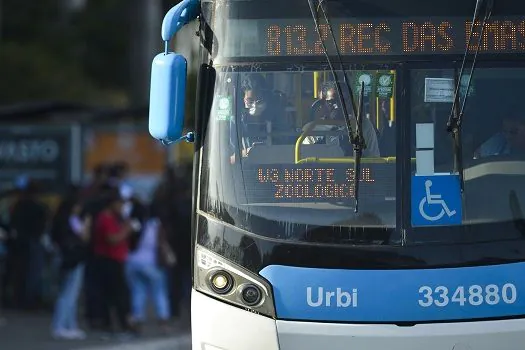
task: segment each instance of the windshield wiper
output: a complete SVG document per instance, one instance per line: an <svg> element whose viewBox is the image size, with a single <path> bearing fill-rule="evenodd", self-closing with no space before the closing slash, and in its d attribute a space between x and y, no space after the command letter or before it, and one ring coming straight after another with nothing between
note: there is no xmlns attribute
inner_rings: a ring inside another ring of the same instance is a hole
<svg viewBox="0 0 525 350"><path fill-rule="evenodd" d="M464 187L463 174L463 162L462 139L462 134L461 129L457 123L458 127L454 128L452 136L453 140L454 162L454 172L457 172L459 174L460 184L460 190L462 194ZM455 118L458 118L460 114L459 95L454 94L453 110L450 114L452 117L452 112ZM457 70L454 70L454 85L455 87L460 85L460 81ZM453 130L446 130L450 133ZM447 127L451 125L449 121Z"/></svg>
<svg viewBox="0 0 525 350"><path fill-rule="evenodd" d="M364 97L364 93L365 85L362 81L361 88L359 98L359 102L358 109L356 117L356 138L354 146L354 152L355 156L354 163L354 180L353 187L354 185L355 207L355 213L358 213L359 174L361 173L361 160L363 148L366 147L362 132L362 121L363 115Z"/></svg>
<svg viewBox="0 0 525 350"><path fill-rule="evenodd" d="M341 102L343 114L347 128L349 139L353 147L355 157L354 162L353 191L355 199L355 213L358 213L359 201L359 176L362 153L366 146L362 131L361 123L362 119L362 108L364 93L364 83L362 83L360 95L360 103L359 110L356 110L355 100L352 89L349 83L346 71L343 64L339 48L333 32L332 26L329 20L323 5L324 0L318 0L317 11L312 0L308 0L308 2L314 23L325 55L331 72L335 81L335 85L339 99ZM356 120L356 133L354 134L350 119L339 81L331 60L324 42L320 28L318 14L320 8L321 10L332 39L343 75L343 80L349 92L353 114Z"/></svg>
<svg viewBox="0 0 525 350"><path fill-rule="evenodd" d="M461 67L459 72L459 76L455 73L455 90L453 99L453 103L447 124L447 132L451 133L454 143L454 155L455 167L454 171L459 174L461 191L463 194L464 188L464 179L463 168L461 131L462 121L464 110L469 93L470 87L475 69L480 48L487 21L491 16L494 0L477 0L469 35L466 45ZM465 91L465 95L460 109L459 107L459 94L464 73L466 60L469 53L470 46L472 39L476 22L478 21L482 5L485 4L485 14L481 26L481 30L474 53L472 64Z"/></svg>

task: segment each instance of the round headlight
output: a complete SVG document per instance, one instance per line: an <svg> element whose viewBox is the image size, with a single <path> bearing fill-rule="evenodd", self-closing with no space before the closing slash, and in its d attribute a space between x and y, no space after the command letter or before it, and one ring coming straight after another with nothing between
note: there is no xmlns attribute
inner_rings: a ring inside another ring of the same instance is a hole
<svg viewBox="0 0 525 350"><path fill-rule="evenodd" d="M240 292L242 301L248 306L254 306L258 304L259 304L262 299L262 293L260 289L256 286L252 284L249 284L242 287Z"/></svg>
<svg viewBox="0 0 525 350"><path fill-rule="evenodd" d="M233 278L228 272L221 270L213 272L210 276L209 280L210 282L210 286L213 291L218 294L226 294L230 292L233 286Z"/></svg>

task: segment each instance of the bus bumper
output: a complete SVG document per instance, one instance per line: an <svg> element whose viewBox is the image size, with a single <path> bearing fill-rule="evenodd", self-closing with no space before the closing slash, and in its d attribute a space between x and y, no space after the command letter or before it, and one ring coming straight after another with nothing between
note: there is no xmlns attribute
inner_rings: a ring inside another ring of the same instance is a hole
<svg viewBox="0 0 525 350"><path fill-rule="evenodd" d="M423 324L410 327L401 327L393 325L365 325L305 322L277 321L240 309L193 291L192 296L192 338L193 350L322 350L326 349L335 350L373 350L377 349L404 350L522 350L525 343L525 319L477 322Z"/></svg>
<svg viewBox="0 0 525 350"><path fill-rule="evenodd" d="M192 341L192 350L279 350L276 323L273 319L255 314L216 300L194 290L192 290L191 311Z"/></svg>

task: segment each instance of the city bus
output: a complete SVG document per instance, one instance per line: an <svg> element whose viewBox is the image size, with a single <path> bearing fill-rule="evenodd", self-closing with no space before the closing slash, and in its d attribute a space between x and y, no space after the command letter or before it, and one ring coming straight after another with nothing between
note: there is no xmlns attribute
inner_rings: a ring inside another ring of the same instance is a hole
<svg viewBox="0 0 525 350"><path fill-rule="evenodd" d="M525 221L521 200L525 198L525 2L508 0L183 0L165 15L161 35L166 47L152 62L149 125L151 136L167 145L183 141L194 142L192 314L192 349L207 350L346 350L350 349L429 350L519 350L525 345ZM174 33L187 24L195 26L201 59L196 91L186 91L187 60L170 49ZM186 93L196 93L195 125L184 125Z"/></svg>

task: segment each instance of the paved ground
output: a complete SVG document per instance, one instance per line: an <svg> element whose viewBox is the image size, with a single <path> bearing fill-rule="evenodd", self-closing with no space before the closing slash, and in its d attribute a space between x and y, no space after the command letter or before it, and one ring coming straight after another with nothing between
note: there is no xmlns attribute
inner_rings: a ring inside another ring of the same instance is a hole
<svg viewBox="0 0 525 350"><path fill-rule="evenodd" d="M55 340L51 338L49 328L51 315L45 313L37 314L6 312L2 316L6 321L4 325L0 324L0 350L136 350L191 350L191 344L189 326L180 322L174 324L173 332L167 336L162 334L152 325L145 328L143 336L134 340L124 342L116 340L103 340L96 334L88 334L88 339L79 341L73 341Z"/></svg>

